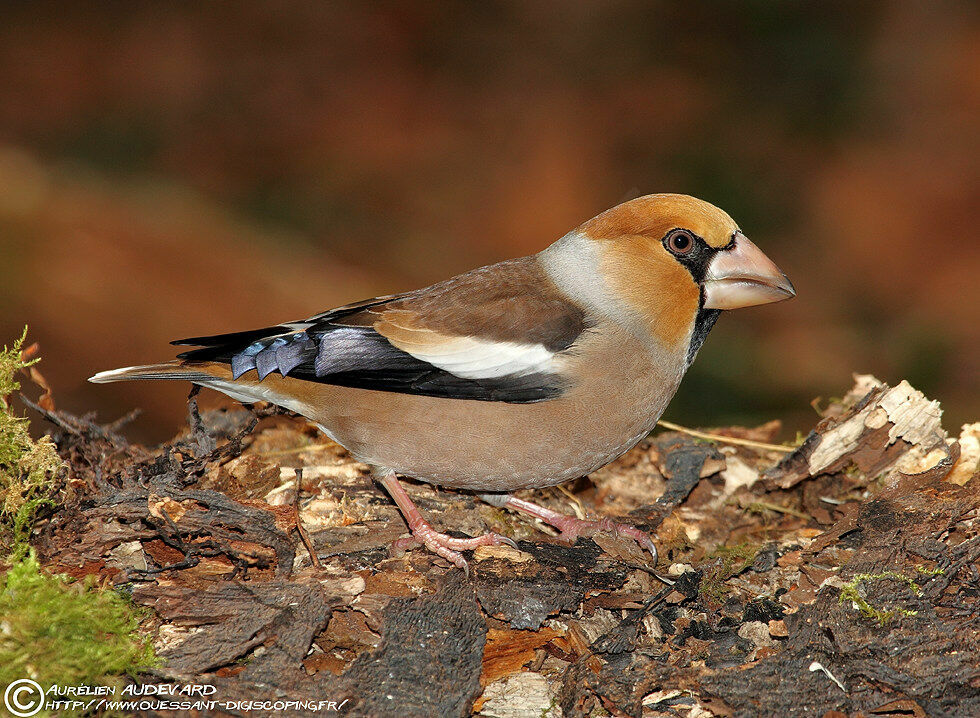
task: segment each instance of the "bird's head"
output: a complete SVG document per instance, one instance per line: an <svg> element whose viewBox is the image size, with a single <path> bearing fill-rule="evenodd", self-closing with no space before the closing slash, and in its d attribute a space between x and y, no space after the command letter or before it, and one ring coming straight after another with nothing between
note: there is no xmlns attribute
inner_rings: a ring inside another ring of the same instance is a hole
<svg viewBox="0 0 980 718"><path fill-rule="evenodd" d="M691 196L675 194L655 194L637 198L614 207L586 222L568 236L581 250L595 257L605 294L622 303L647 322L663 340L670 342L688 334L693 323L702 310L727 310L779 301L795 296L795 290L785 274L757 247L743 235L732 218L719 208Z"/></svg>

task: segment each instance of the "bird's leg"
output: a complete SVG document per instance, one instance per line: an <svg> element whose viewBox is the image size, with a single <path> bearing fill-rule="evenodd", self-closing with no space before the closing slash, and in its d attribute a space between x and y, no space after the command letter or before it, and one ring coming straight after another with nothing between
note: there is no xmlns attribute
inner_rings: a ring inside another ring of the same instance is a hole
<svg viewBox="0 0 980 718"><path fill-rule="evenodd" d="M656 546L648 534L633 526L618 523L607 517L597 520L584 520L555 511L537 504L507 495L495 494L479 494L480 498L495 506L515 510L539 519L559 530L563 539L573 543L579 536L590 536L600 531L619 534L634 540L643 548L651 552L655 564L658 557Z"/></svg>
<svg viewBox="0 0 980 718"><path fill-rule="evenodd" d="M468 573L468 564L458 551L474 549L479 546L506 544L516 546L512 540L495 533L489 532L474 538L461 539L438 532L426 521L398 480L394 472L387 471L380 476L379 481L395 502L405 519L415 541L421 543L430 550ZM401 545L401 540L395 544Z"/></svg>

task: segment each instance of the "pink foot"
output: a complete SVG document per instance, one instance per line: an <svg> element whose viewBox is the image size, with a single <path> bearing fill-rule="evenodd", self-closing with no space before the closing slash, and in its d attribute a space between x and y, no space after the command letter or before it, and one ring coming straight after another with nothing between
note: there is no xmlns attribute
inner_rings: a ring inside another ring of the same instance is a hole
<svg viewBox="0 0 980 718"><path fill-rule="evenodd" d="M381 477L380 482L389 493L401 511L412 534L412 538L400 539L394 542L394 548L404 548L415 543L420 543L434 553L446 559L469 574L468 564L459 551L476 549L478 546L507 544L516 548L516 544L510 539L495 533L490 532L474 538L457 538L436 531L423 517L393 473L387 473Z"/></svg>
<svg viewBox="0 0 980 718"><path fill-rule="evenodd" d="M656 565L658 554L655 544L647 533L632 526L615 522L608 517L593 521L578 519L530 502L508 496L503 507L516 510L537 518L560 530L562 538L573 543L579 536L591 536L598 532L616 533L635 540L640 547L650 552Z"/></svg>
<svg viewBox="0 0 980 718"><path fill-rule="evenodd" d="M423 521L420 525L410 527L413 537L400 539L394 542L393 546L397 549L402 549L414 544L421 544L434 553L444 558L463 570L468 574L468 564L459 551L475 549L480 546L505 544L516 547L515 543L510 539L495 533L489 532L475 538L457 538L435 531L428 523Z"/></svg>

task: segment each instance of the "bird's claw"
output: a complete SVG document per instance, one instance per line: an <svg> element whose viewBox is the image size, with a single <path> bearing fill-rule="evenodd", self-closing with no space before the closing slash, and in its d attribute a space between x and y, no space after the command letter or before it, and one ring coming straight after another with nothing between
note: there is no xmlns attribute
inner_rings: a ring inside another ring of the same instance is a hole
<svg viewBox="0 0 980 718"><path fill-rule="evenodd" d="M509 538L493 532L489 532L474 538L458 538L436 531L427 522L412 528L412 538L399 539L392 545L396 549L402 549L414 543L422 544L429 550L445 559L465 572L469 576L469 565L460 552L464 550L472 550L484 545L500 545L505 544L517 549L516 543Z"/></svg>
<svg viewBox="0 0 980 718"><path fill-rule="evenodd" d="M516 542L509 538L504 536L498 535L499 539L500 539L501 543L505 544L515 549L519 548Z"/></svg>
<svg viewBox="0 0 980 718"><path fill-rule="evenodd" d="M651 553L655 565L658 559L657 548L648 534L633 526L618 523L607 517L597 520L580 519L525 500L510 496L501 505L506 508L518 511L535 518L558 529L562 539L572 543L581 536L591 536L600 531L617 534L633 539L643 548Z"/></svg>
<svg viewBox="0 0 980 718"><path fill-rule="evenodd" d="M617 534L634 540L642 549L646 549L652 556L654 565L658 562L658 552L655 544L647 533L631 525L618 523L607 517L593 521L580 519L573 517L565 517L566 521L559 527L561 531L561 538L571 543L581 536L591 536L598 532L603 532Z"/></svg>

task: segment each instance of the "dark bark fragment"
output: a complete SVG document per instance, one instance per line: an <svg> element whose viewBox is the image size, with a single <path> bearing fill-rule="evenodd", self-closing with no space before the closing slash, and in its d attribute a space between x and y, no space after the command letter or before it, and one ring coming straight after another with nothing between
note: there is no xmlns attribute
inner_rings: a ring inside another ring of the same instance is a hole
<svg viewBox="0 0 980 718"><path fill-rule="evenodd" d="M476 589L480 604L487 614L506 621L515 629L538 629L549 616L577 609L587 593L614 590L622 585L627 572L621 567L599 562L599 550L597 545L589 539L579 539L574 546L520 542L521 549L531 554L537 561L511 566L505 561L494 560L482 561L476 567Z"/></svg>
<svg viewBox="0 0 980 718"><path fill-rule="evenodd" d="M331 611L329 598L317 583L301 584L272 581L264 583L218 582L211 588L196 588L151 585L141 586L134 591L134 600L152 607L160 616L176 625L199 628L173 649L162 654L166 662L166 673L174 677L195 677L248 658L240 679L261 683L278 681L284 671L300 671L300 663L307 653L314 635L325 628ZM260 645L265 650L253 657L249 656Z"/></svg>
<svg viewBox="0 0 980 718"><path fill-rule="evenodd" d="M362 654L347 671L334 682L335 696L350 700L344 714L359 716L399 715L406 718L469 715L469 710L479 691L486 626L472 588L456 577L437 594L416 599L393 599L386 609L381 643L377 650Z"/></svg>

